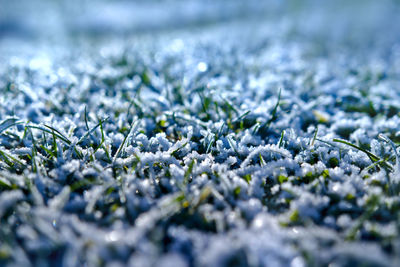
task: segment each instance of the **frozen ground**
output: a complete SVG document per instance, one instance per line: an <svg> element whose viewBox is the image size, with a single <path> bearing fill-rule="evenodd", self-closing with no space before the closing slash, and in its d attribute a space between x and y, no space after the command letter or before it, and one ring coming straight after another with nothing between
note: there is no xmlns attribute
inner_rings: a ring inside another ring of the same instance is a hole
<svg viewBox="0 0 400 267"><path fill-rule="evenodd" d="M400 140L400 30L399 5L394 1L328 1L322 6L317 1L255 2L210 1L207 5L196 1L152 1L148 2L100 1L92 8L87 0L81 10L71 2L40 1L34 9L30 1L0 2L0 96L0 266L234 266L400 266L400 165L398 156ZM44 13L51 23L39 19Z"/></svg>

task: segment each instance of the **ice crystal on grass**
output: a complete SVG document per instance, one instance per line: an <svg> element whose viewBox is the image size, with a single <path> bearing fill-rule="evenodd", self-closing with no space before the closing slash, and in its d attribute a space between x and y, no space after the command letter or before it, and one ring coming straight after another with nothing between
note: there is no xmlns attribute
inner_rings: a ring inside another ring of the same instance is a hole
<svg viewBox="0 0 400 267"><path fill-rule="evenodd" d="M237 21L202 25L195 29L159 33L156 37L145 34L107 39L86 36L80 41L44 47L46 53L23 47L0 63L0 150L0 265L18 266L244 266L371 265L394 266L399 256L399 236L400 180L399 141L398 48L387 35L377 43L369 42L368 33L360 38L368 47L352 41L341 23L309 24L273 23L265 18L265 27L245 17ZM329 28L338 35L325 42L324 32ZM301 10L293 11L302 19L306 16ZM0 50L8 51L9 45L0 43ZM275 25L281 30L273 33L268 29ZM324 9L322 14L334 16ZM391 32L382 26L382 32Z"/></svg>

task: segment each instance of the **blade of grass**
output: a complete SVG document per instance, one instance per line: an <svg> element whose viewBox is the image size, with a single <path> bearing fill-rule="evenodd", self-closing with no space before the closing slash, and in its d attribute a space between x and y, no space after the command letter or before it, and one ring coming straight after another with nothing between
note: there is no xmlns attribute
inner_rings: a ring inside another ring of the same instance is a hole
<svg viewBox="0 0 400 267"><path fill-rule="evenodd" d="M208 145L206 150L206 154L208 154L211 150L213 143L214 145L215 140L213 139L211 139Z"/></svg>
<svg viewBox="0 0 400 267"><path fill-rule="evenodd" d="M86 134L79 139L76 145L79 145L81 143L96 130L102 123L106 122L109 118L109 117L105 119L100 121L99 123L90 130L87 131Z"/></svg>
<svg viewBox="0 0 400 267"><path fill-rule="evenodd" d="M63 141L65 143L69 145L71 144L71 141L63 135L60 132L53 128L49 126L45 125L45 127L49 128L50 130L44 128L39 126L31 125L29 125L25 126L31 129L37 129L46 132L55 136L59 139Z"/></svg>
<svg viewBox="0 0 400 267"><path fill-rule="evenodd" d="M88 121L87 116L87 108L85 105L84 112L84 119L87 131L89 131Z"/></svg>
<svg viewBox="0 0 400 267"><path fill-rule="evenodd" d="M266 163L264 159L261 154L262 153L259 153L260 165L262 167L263 167L267 164Z"/></svg>
<svg viewBox="0 0 400 267"><path fill-rule="evenodd" d="M36 156L37 151L36 148L36 142L31 129L30 127L29 130L32 140L31 157L32 172L37 173L37 169Z"/></svg>
<svg viewBox="0 0 400 267"><path fill-rule="evenodd" d="M229 144L238 156L239 155L240 155L235 145L234 144L232 139L230 139L232 138L228 136L227 139Z"/></svg>
<svg viewBox="0 0 400 267"><path fill-rule="evenodd" d="M121 152L129 136L133 134L133 132L135 132L139 124L139 121L136 121L134 124L133 122L130 128L127 135L125 136L123 141L119 147L116 153L113 158L113 165Z"/></svg>
<svg viewBox="0 0 400 267"><path fill-rule="evenodd" d="M281 133L281 136L278 144L279 148L281 148L283 144L283 139L285 134L285 130L284 129Z"/></svg>
<svg viewBox="0 0 400 267"><path fill-rule="evenodd" d="M173 151L171 153L172 156L176 157L176 153L177 153L182 149L189 143L187 142L184 143L184 144Z"/></svg>
<svg viewBox="0 0 400 267"><path fill-rule="evenodd" d="M380 139L388 143L389 143L393 150L395 154L396 162L397 171L399 171L400 173L400 160L397 150L396 146L393 141L389 139L389 138L382 134L379 134L378 137Z"/></svg>
<svg viewBox="0 0 400 267"><path fill-rule="evenodd" d="M251 111L249 110L245 112L233 120L232 119L232 123L233 123L243 120Z"/></svg>
<svg viewBox="0 0 400 267"><path fill-rule="evenodd" d="M189 163L188 168L184 175L184 179L183 184L187 184L189 181L189 179L193 171L195 163L196 163L196 160L195 159L191 159L193 160Z"/></svg>
<svg viewBox="0 0 400 267"><path fill-rule="evenodd" d="M313 137L310 143L311 147L313 147L317 138L318 130L318 126L317 126Z"/></svg>
<svg viewBox="0 0 400 267"><path fill-rule="evenodd" d="M379 165L390 170L391 172L393 169L393 167L384 160L372 153L360 147L345 140L334 138L333 141L334 142L345 144L358 150L363 152L370 158L372 162L375 162L382 161L381 165L380 163Z"/></svg>
<svg viewBox="0 0 400 267"><path fill-rule="evenodd" d="M333 142L337 142L340 143L345 144L363 152L374 162L381 160L379 157L368 151L360 147L349 142L345 140L335 138L334 137Z"/></svg>
<svg viewBox="0 0 400 267"><path fill-rule="evenodd" d="M266 122L262 125L261 125L259 130L265 131L269 129L272 122L274 122L277 118L277 111L280 103L281 97L281 92L282 90L280 88L278 95L278 99L276 104L273 109L271 113L271 118Z"/></svg>
<svg viewBox="0 0 400 267"><path fill-rule="evenodd" d="M0 123L0 134L6 130L14 126L19 125L25 123L21 121L19 122L14 122L8 125L4 126L4 124L5 124L9 121L11 121L11 119L7 119L1 122L3 123ZM14 120L13 118L12 120Z"/></svg>

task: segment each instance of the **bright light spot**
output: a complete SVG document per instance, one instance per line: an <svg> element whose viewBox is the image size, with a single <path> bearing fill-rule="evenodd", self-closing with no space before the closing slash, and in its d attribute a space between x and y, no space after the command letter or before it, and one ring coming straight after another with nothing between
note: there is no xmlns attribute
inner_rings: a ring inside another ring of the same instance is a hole
<svg viewBox="0 0 400 267"><path fill-rule="evenodd" d="M106 238L106 241L110 242L114 242L118 240L118 233L115 231L114 231L110 232L110 233L106 235L105 240Z"/></svg>
<svg viewBox="0 0 400 267"><path fill-rule="evenodd" d="M197 68L200 72L204 72L207 71L208 67L208 65L204 62L200 62L199 64L198 62Z"/></svg>
<svg viewBox="0 0 400 267"><path fill-rule="evenodd" d="M254 221L254 227L257 228L262 228L263 226L263 220L260 218L256 218Z"/></svg>
<svg viewBox="0 0 400 267"><path fill-rule="evenodd" d="M303 260L300 256L296 257L292 260L292 261L290 265L292 267L301 267L305 266L305 264Z"/></svg>
<svg viewBox="0 0 400 267"><path fill-rule="evenodd" d="M58 76L63 77L65 77L67 75L67 71L63 68L59 68L57 72Z"/></svg>
<svg viewBox="0 0 400 267"><path fill-rule="evenodd" d="M45 57L35 57L37 58L33 58L29 63L29 65L30 69L35 70L43 69L47 69L51 67L51 62L49 58Z"/></svg>
<svg viewBox="0 0 400 267"><path fill-rule="evenodd" d="M339 184L335 184L332 189L335 193L336 192L340 189L340 185Z"/></svg>
<svg viewBox="0 0 400 267"><path fill-rule="evenodd" d="M175 39L171 44L171 50L175 52L177 52L181 51L184 47L184 42L180 39Z"/></svg>

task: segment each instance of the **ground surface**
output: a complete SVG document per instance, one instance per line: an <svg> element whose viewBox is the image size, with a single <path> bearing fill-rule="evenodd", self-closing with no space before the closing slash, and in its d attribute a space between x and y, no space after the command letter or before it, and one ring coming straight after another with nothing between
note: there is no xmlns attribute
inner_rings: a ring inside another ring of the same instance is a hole
<svg viewBox="0 0 400 267"><path fill-rule="evenodd" d="M42 1L41 9L24 17L17 11L30 6L9 6L8 19L0 22L0 265L17 266L315 266L331 264L335 266L398 266L400 258L400 166L397 147L400 142L400 54L398 5L393 2L357 2L346 6L328 1L323 7L310 0L303 5L273 3L260 5L252 1L242 6L218 1L208 6L189 1L196 8L174 1L160 2L139 8L143 18L130 21L124 2L120 5L98 5L105 10L115 10L104 18L67 11L77 17L55 20L41 33L42 25L31 24L42 14L54 14L47 1ZM160 16L159 4L178 7L154 22L141 12L146 9L151 15Z"/></svg>

